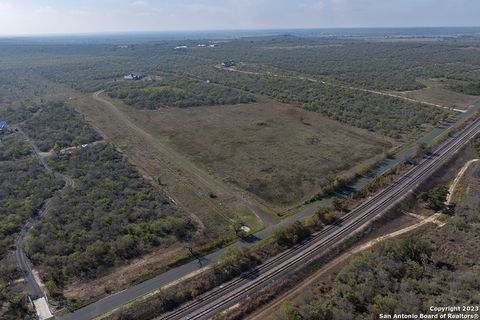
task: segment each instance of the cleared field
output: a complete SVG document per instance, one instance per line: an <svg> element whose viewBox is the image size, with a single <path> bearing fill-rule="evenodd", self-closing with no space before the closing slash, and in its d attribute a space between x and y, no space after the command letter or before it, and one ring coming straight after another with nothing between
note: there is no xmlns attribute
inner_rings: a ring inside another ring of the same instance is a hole
<svg viewBox="0 0 480 320"><path fill-rule="evenodd" d="M290 319L295 317L299 319L308 319L311 314L341 315L337 317L331 316L330 319L363 319L374 318L378 313L378 302L386 297L391 300L387 310L415 310L428 313L431 301L437 300L449 303L469 304L478 294L477 282L480 274L477 255L470 253L479 251L480 247L478 211L480 207L480 161L472 162L465 171L460 169L473 154L468 150L463 154L459 154L453 170L440 174L441 185L450 186L454 177L458 177L459 181L454 193L455 213L451 216L437 214L420 204L411 209L415 212L423 207L422 214L428 216L428 219L413 220L413 216L402 215L378 229L369 237L377 239L373 242L366 242L356 246L320 269L292 290L286 293L269 306L244 319L254 320L265 319ZM409 247L409 250L403 249L404 255L419 250L423 242L427 249L429 244L435 244L427 250L429 257L420 263L402 257L395 248ZM361 299L351 301L350 298L361 292ZM414 277L410 276L421 267L422 272ZM429 290L410 290L418 287L429 287ZM434 225L431 219L437 215L437 219ZM478 158L478 151L473 156ZM392 278L395 284L391 285Z"/></svg>
<svg viewBox="0 0 480 320"><path fill-rule="evenodd" d="M204 107L187 109L167 108L153 111L145 110L134 110L128 107L122 108L137 125L141 126L154 135L174 146L212 174L253 194L271 206L285 206L293 204L307 197L330 183L338 176L347 175L372 162L393 146L393 141L367 131L350 127L328 119L316 113L276 102L265 100L259 103L245 105Z"/></svg>
<svg viewBox="0 0 480 320"><path fill-rule="evenodd" d="M418 90L397 93L396 91L395 94L399 94L415 100L423 101L448 107L453 107L461 109L466 109L475 103L480 100L480 97L473 96L455 92L447 89L441 79L432 79L428 80L417 80L426 86L426 88Z"/></svg>

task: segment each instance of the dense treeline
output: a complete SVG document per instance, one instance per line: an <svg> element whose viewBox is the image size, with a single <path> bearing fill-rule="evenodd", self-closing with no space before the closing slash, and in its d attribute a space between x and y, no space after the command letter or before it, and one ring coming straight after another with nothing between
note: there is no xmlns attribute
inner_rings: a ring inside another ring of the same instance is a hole
<svg viewBox="0 0 480 320"><path fill-rule="evenodd" d="M35 107L30 106L42 103L42 97L48 94L49 88L44 82L39 80L39 77L30 70L18 69L4 69L0 67L0 115L3 116L5 111L14 118L10 118L10 122L15 122L16 118L26 115L22 110L19 110L19 114L12 113L11 110L17 110L17 108L26 108L34 111ZM21 66L28 65L29 62L27 62ZM16 59L16 55L12 58ZM4 49L2 46L2 53Z"/></svg>
<svg viewBox="0 0 480 320"><path fill-rule="evenodd" d="M22 126L24 130L36 143L41 151L48 151L55 147L62 148L89 143L100 139L100 137L89 125L85 123L80 115L67 106L62 102L53 102L46 105L42 106L38 114L25 122Z"/></svg>
<svg viewBox="0 0 480 320"><path fill-rule="evenodd" d="M39 109L39 107L35 106L31 106L27 107L21 106L23 107L11 108L13 107L8 107L0 109L0 119L8 121L11 124L22 122L28 119L37 113Z"/></svg>
<svg viewBox="0 0 480 320"><path fill-rule="evenodd" d="M280 226L276 229L271 241L267 241L264 245L240 249L236 248L231 248L224 253L222 257L207 270L196 277L183 281L176 286L170 287L146 298L112 312L106 319L111 320L133 320L140 319L149 320L174 309L185 303L198 297L202 294L217 287L238 276L252 277L255 267L309 237L314 231L318 231L331 221L327 222L318 215L310 218L304 222L296 222L287 226ZM243 231L237 230L237 236L242 237L248 236Z"/></svg>
<svg viewBox="0 0 480 320"><path fill-rule="evenodd" d="M247 249L229 249L223 256L221 260L200 276L190 282L180 282L177 286L171 287L151 295L145 299L138 300L131 306L130 304L126 309L120 308L105 317L109 320L137 320L135 319L149 320L154 319L161 315L174 309L187 302L192 300L202 293L212 289L257 266L260 262L259 257L251 252Z"/></svg>
<svg viewBox="0 0 480 320"><path fill-rule="evenodd" d="M27 307L28 301L26 296L15 282L20 276L13 255L13 246L15 238L24 224L38 212L45 200L51 197L61 186L61 182L45 172L34 158L29 157L14 161L0 162L0 278L0 318L8 320L28 319L32 316ZM17 154L13 141L3 140L7 150L13 150L12 154Z"/></svg>
<svg viewBox="0 0 480 320"><path fill-rule="evenodd" d="M446 110L418 103L414 103L393 97L380 95L373 93L304 80L282 77L242 74L218 70L211 68L199 68L195 71L201 76L223 84L241 89L246 91L258 93L270 96L283 102L298 104L308 110L319 112L335 120L358 127L374 131L378 131L396 138L406 134L417 133L423 129L426 124L435 125L447 118L449 114Z"/></svg>
<svg viewBox="0 0 480 320"><path fill-rule="evenodd" d="M468 83L463 82L459 83L460 82L455 82L449 85L450 86L448 87L457 92L463 93L469 95L475 95L480 96L480 81L477 81L473 82L466 82Z"/></svg>
<svg viewBox="0 0 480 320"><path fill-rule="evenodd" d="M114 82L108 87L107 92L111 97L122 99L128 104L138 108L156 109L162 107L171 106L184 108L188 107L212 105L228 105L255 102L255 96L236 89L226 87L202 81L170 76L166 76L161 81L138 81L134 83Z"/></svg>
<svg viewBox="0 0 480 320"><path fill-rule="evenodd" d="M28 308L29 302L27 296L14 281L20 278L20 275L12 253L6 257L0 259L0 318L3 320L16 320L21 319L25 320L30 319L36 319L33 311Z"/></svg>
<svg viewBox="0 0 480 320"><path fill-rule="evenodd" d="M23 141L18 133L0 133L0 161L8 161L20 159L30 154L31 154L31 150L29 146Z"/></svg>
<svg viewBox="0 0 480 320"><path fill-rule="evenodd" d="M221 43L217 48L196 48L197 41L182 41L191 48L185 50L172 50L179 43L175 41L165 41L132 45L123 49L113 44L91 44L16 46L4 46L1 55L4 61L5 67L22 67L27 64L48 78L61 83L67 83L80 90L90 92L102 89L104 82L119 78L131 72L146 72L152 74L160 72L185 72L198 65L213 65L229 59L277 68L286 71L314 75L354 86L383 90L412 90L425 87L416 79L421 78L444 78L467 81L466 89L461 86L451 86L456 90L466 90L471 93L478 92L478 88L480 60L478 44L461 41L413 42L391 41L392 42L305 38L288 36L241 39Z"/></svg>
<svg viewBox="0 0 480 320"><path fill-rule="evenodd" d="M435 267L429 263L433 249L429 242L418 238L409 238L396 242L392 241L381 243L368 253L353 259L348 266L343 269L329 286L323 286L314 293L319 295L302 306L293 306L285 303L282 311L283 315L277 318L300 319L309 319L313 316L323 319L364 319L370 315L374 318L378 318L378 314L405 313L415 313L420 311L421 303L420 297L432 289L432 283L423 278L434 276Z"/></svg>
<svg viewBox="0 0 480 320"><path fill-rule="evenodd" d="M281 37L251 39L251 41L241 40L232 41L224 44L217 51L191 51L190 55L199 55L205 58L221 60L226 57L239 61L264 65L277 68L285 71L296 72L323 77L353 86L382 90L413 90L425 87L415 79L419 78L446 78L470 81L479 80L478 68L480 67L479 49L478 45L473 45L463 42L404 42L356 41L326 40L285 36Z"/></svg>
<svg viewBox="0 0 480 320"><path fill-rule="evenodd" d="M43 167L39 165L36 159L30 157L22 160L5 162L0 162L0 200L0 218L2 222L0 225L0 253L2 257L13 243L14 235L18 233L27 220L34 216L40 208L45 200L51 197L55 191L61 187L61 183L52 176L46 173Z"/></svg>
<svg viewBox="0 0 480 320"><path fill-rule="evenodd" d="M347 266L342 269L336 277L319 284L307 294L309 298L293 303L285 303L277 319L363 319L378 318L380 314L410 314L429 313L430 306L435 305L447 306L452 305L479 305L478 294L480 290L480 272L477 255L471 253L480 251L480 224L478 218L478 208L480 208L480 199L477 195L480 190L480 167L476 166L470 176L465 176L470 182L468 191L463 195L455 210L454 216L450 217L447 225L440 229L431 229L420 236L408 237L402 240L392 240L380 243L364 254L353 258Z"/></svg>
<svg viewBox="0 0 480 320"><path fill-rule="evenodd" d="M167 246L188 236L196 229L192 221L174 208L167 200L139 175L137 171L110 145L97 145L92 147L79 150L71 154L61 155L50 160L52 167L75 179L75 185L66 191L52 208L48 215L35 226L26 242L27 253L35 264L40 264L44 269L50 293L56 294L56 287L75 277L95 277L107 268L117 265L147 252L154 247Z"/></svg>
<svg viewBox="0 0 480 320"><path fill-rule="evenodd" d="M468 305L477 303L474 297L480 288L478 280L478 271L469 270L464 272L455 270L452 265L432 262L433 246L427 239L413 237L398 241L391 241L379 244L372 250L367 253L353 259L348 266L344 268L332 282L324 284L318 287L314 297L304 304L297 306L285 304L282 311L283 315L276 317L280 319L311 319L315 315L321 319L353 319L378 318L378 314L415 314L428 312L431 305Z"/></svg>
<svg viewBox="0 0 480 320"><path fill-rule="evenodd" d="M122 79L124 75L134 72L142 72L154 75L170 72L185 71L201 63L204 59L197 57L189 56L182 52L175 51L176 42L165 41L160 43L152 44L131 45L128 49L121 49L116 46L100 45L88 45L66 46L56 50L47 50L48 54L39 58L37 54L38 50L23 52L28 57L32 57L35 70L47 78L59 83L70 85L74 88L83 92L93 92L104 89L107 81ZM63 53L76 49L81 52L80 57ZM59 62L53 63L45 61L50 56L57 56Z"/></svg>

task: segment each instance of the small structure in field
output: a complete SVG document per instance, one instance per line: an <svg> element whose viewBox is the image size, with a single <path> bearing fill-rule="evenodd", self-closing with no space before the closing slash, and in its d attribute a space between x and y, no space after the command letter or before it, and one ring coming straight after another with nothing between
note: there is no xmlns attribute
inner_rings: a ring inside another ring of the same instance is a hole
<svg viewBox="0 0 480 320"><path fill-rule="evenodd" d="M181 46L176 46L174 49L174 50L181 51L187 50L188 47L185 45L179 45Z"/></svg>
<svg viewBox="0 0 480 320"><path fill-rule="evenodd" d="M7 121L0 120L0 133L2 133L6 131L8 127L8 125Z"/></svg>
<svg viewBox="0 0 480 320"><path fill-rule="evenodd" d="M222 63L222 67L227 67L225 68L236 66L236 62L232 60L227 60L229 61L225 61Z"/></svg>
<svg viewBox="0 0 480 320"><path fill-rule="evenodd" d="M145 74L141 73L132 73L124 76L124 80L139 80L145 77Z"/></svg>

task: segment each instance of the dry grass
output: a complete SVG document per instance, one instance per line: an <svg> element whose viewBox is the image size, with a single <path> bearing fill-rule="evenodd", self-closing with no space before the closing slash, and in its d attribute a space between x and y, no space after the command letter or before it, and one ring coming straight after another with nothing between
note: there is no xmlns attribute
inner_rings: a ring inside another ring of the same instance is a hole
<svg viewBox="0 0 480 320"><path fill-rule="evenodd" d="M125 106L123 109L135 123L166 142L175 146L195 162L216 176L254 194L270 206L281 206L290 205L309 196L328 184L337 176L350 174L369 163L384 151L392 147L393 142L367 131L350 127L325 118L316 113L273 101L264 101L256 104L229 106L217 106L185 109L167 108L153 111L147 110L134 110Z"/></svg>
<svg viewBox="0 0 480 320"><path fill-rule="evenodd" d="M128 118L106 106L102 103L84 95L79 95L69 103L88 117L92 123L102 134L106 140L111 142L124 153L128 156L130 162L153 184L159 188L180 208L191 214L193 218L203 225L208 235L204 240L211 240L234 234L230 228L234 219L242 218L253 229L261 227L261 223L249 210L244 207L229 194L220 190L215 193L217 198L211 198L209 194L214 186L206 182L204 178L194 175L178 161L164 145L163 140L130 123Z"/></svg>
<svg viewBox="0 0 480 320"><path fill-rule="evenodd" d="M102 296L108 291L117 291L122 288L128 287L131 283L136 281L142 273L149 274L160 266L165 265L165 262L172 262L187 251L179 244L166 250L162 248L144 256L134 260L129 264L110 270L108 274L93 280L83 280L75 282L69 285L63 292L66 298L86 301L93 299L97 299Z"/></svg>
<svg viewBox="0 0 480 320"><path fill-rule="evenodd" d="M57 93L54 99L66 100L68 105L73 107L87 118L85 119L99 131L107 142L111 142L127 156L130 163L136 166L140 173L172 200L179 209L187 212L197 221L202 232L192 242L204 248L219 244L224 240L229 240L235 237L232 227L232 220L241 217L245 223L253 229L261 228L261 222L248 210L228 194L217 194L218 198L211 198L208 193L210 189L193 177L185 170L167 157L159 146L160 140L140 133L129 127L103 104L95 100L89 95L82 94L65 86L59 85L42 79L42 84L48 87L48 91ZM72 283L65 291L66 296L80 300L88 299L104 294L106 287L114 292L120 289L127 283L150 277L158 273L179 258L184 258L183 252L179 252L178 247L174 246L166 250L158 251L143 257L132 264L109 270L108 272L121 278L102 277L84 286ZM157 184L160 177L161 185Z"/></svg>
<svg viewBox="0 0 480 320"><path fill-rule="evenodd" d="M277 298L248 317L249 320L268 319L280 319L279 311L284 301L301 304L315 296L316 290L324 290L326 283L330 283L339 271L350 262L352 256L375 245L379 241L409 233L427 235L435 245L435 249L432 255L433 262L444 262L451 263L458 271L470 271L466 266L474 266L476 256L469 253L478 251L478 241L468 233L459 229L454 220L450 219L447 224L440 222L441 214L437 213L433 215L433 211L423 208L423 214L418 216L421 220L417 221L408 214L401 215L397 218L380 229L375 230L367 239L362 240L360 244L328 263L309 277L289 291L284 293ZM457 173L462 175L455 193L455 198L457 202L465 204L474 208L478 206L478 195L480 191L480 162L471 162L467 170L461 170ZM452 172L446 172L439 181L451 181L451 187L457 183L452 177ZM412 211L422 211L422 205L416 204ZM366 240L377 237L378 239L366 242ZM436 226L429 223L434 222Z"/></svg>
<svg viewBox="0 0 480 320"><path fill-rule="evenodd" d="M261 307L252 314L248 316L247 320L270 320L279 319L278 310L281 310L282 304L286 301L301 301L305 295L310 295L312 290L317 289L319 283L332 279L343 267L349 263L350 259L362 252L372 247L382 240L398 237L424 226L432 221L430 220L422 222L407 215L400 215L398 217L384 226L383 230L375 230L357 244L337 257L328 262L302 281L288 291L284 292L269 303ZM431 228L431 225L426 226Z"/></svg>
<svg viewBox="0 0 480 320"><path fill-rule="evenodd" d="M436 249L432 257L434 261L446 262L453 265L459 270L467 270L478 263L478 255L473 255L470 253L479 251L480 243L478 235L478 224L479 200L478 196L480 193L480 162L477 161L472 163L464 173L457 186L453 198L453 202L457 204L455 216L451 220L441 232L432 234L432 239L436 245ZM470 215L476 210L476 215ZM470 214L465 212L470 210Z"/></svg>
<svg viewBox="0 0 480 320"><path fill-rule="evenodd" d="M438 104L446 107L455 106L460 109L467 109L471 105L475 103L480 100L479 97L459 93L446 89L444 83L439 79L431 79L429 80L418 80L422 83L428 87L420 90L418 90L405 92L401 93L395 92L395 94L399 94L415 100L424 101L431 103Z"/></svg>

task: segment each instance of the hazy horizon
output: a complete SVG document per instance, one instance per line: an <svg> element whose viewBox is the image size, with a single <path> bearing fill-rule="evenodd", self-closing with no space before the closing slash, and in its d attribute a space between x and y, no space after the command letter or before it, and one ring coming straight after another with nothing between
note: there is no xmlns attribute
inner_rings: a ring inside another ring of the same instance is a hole
<svg viewBox="0 0 480 320"><path fill-rule="evenodd" d="M435 30L448 29L451 31L469 29L479 29L474 31L480 32L480 23L479 25L463 26L417 26L395 27L370 27L366 26L346 27L322 27L300 28L267 28L221 29L201 29L195 30L191 29L179 30L150 30L128 31L121 30L117 31L94 31L90 32L52 33L11 34L0 34L0 38L31 37L53 37L76 36L80 37L101 36L118 36L141 35L177 34L196 34L219 33L225 34L244 33L248 34L253 33L268 33L277 34L301 31L328 31L337 32L379 30L385 31L428 30Z"/></svg>
<svg viewBox="0 0 480 320"><path fill-rule="evenodd" d="M117 0L70 0L66 1L54 0L0 0L0 36L33 36L111 34L126 33L183 32L238 31L269 30L363 28L376 28L473 27L478 26L478 12L480 12L480 2L473 0L406 0L402 1L388 0L300 0L296 1L252 0L176 0Z"/></svg>

